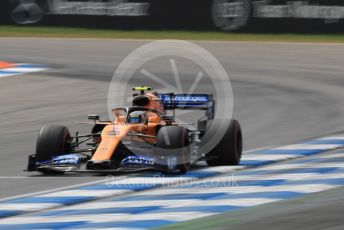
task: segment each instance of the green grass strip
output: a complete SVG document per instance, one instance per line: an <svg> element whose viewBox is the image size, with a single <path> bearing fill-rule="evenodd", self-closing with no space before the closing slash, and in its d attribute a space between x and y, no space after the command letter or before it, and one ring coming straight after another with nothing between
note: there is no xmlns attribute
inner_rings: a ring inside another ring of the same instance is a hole
<svg viewBox="0 0 344 230"><path fill-rule="evenodd" d="M147 30L115 30L97 29L75 28L51 27L29 26L0 26L0 37L31 37L54 38L86 38L109 39L145 39L149 40L162 39L200 40L211 41L246 41L267 42L271 41L280 42L304 42L327 43L344 43L344 34L326 35L328 34L264 34L242 33L233 33L210 31L211 32L203 31L188 31L166 30L162 31L154 30L151 31Z"/></svg>

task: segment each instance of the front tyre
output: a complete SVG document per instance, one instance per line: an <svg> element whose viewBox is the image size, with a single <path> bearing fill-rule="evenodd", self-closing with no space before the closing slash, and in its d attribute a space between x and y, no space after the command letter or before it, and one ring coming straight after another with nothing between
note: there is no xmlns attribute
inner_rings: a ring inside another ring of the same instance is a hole
<svg viewBox="0 0 344 230"><path fill-rule="evenodd" d="M49 160L53 157L65 154L71 151L71 138L69 130L66 127L57 125L48 125L41 128L37 141L36 148L36 161L42 161ZM39 169L37 170L45 174L51 174L57 172L46 169Z"/></svg>
<svg viewBox="0 0 344 230"><path fill-rule="evenodd" d="M207 159L207 164L210 166L235 165L239 165L242 154L242 149L243 145L242 136L241 126L237 120L231 120L230 124L225 134L221 140L207 155L208 161Z"/></svg>
<svg viewBox="0 0 344 230"><path fill-rule="evenodd" d="M166 126L160 128L157 134L157 141L156 148L159 154L165 158L168 171L171 172L176 170L183 174L187 172L189 168L190 164L189 153L189 140L188 131L184 127L176 126Z"/></svg>

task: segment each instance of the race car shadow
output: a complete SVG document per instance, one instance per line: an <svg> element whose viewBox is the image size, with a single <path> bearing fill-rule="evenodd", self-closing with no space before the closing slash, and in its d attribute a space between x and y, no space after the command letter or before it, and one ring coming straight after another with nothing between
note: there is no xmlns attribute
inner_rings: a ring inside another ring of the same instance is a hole
<svg viewBox="0 0 344 230"><path fill-rule="evenodd" d="M203 169L208 167L204 164L199 164L192 166L189 171L185 173L171 172L161 172L154 170L144 170L133 172L128 172L116 171L116 172L109 170L105 170L101 172L97 171L83 170L70 172L52 173L47 174L36 172L34 172L36 173L28 176L29 177L70 177L68 178L77 177L97 177L118 176L123 176L127 175L136 176L158 176L171 177L182 176L189 173Z"/></svg>

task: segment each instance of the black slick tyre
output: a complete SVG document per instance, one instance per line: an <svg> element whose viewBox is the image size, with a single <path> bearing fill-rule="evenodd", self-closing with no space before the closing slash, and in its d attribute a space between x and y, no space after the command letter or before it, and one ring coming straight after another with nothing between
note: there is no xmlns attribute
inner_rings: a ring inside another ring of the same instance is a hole
<svg viewBox="0 0 344 230"><path fill-rule="evenodd" d="M220 141L206 156L208 157L207 164L210 166L216 166L235 165L239 165L242 154L242 150L243 146L241 126L237 120L231 120L229 127Z"/></svg>

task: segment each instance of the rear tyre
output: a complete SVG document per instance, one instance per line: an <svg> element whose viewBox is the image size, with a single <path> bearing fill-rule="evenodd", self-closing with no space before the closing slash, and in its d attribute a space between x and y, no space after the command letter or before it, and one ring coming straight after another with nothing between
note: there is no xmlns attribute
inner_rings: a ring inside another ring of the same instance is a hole
<svg viewBox="0 0 344 230"><path fill-rule="evenodd" d="M40 161L49 160L53 157L61 155L68 153L71 149L71 138L69 130L66 127L57 125L49 125L42 127L37 140L36 149L36 161ZM45 174L51 174L62 173L60 172L54 171L46 169L39 169L39 171Z"/></svg>
<svg viewBox="0 0 344 230"><path fill-rule="evenodd" d="M207 159L207 164L210 166L239 165L242 154L242 146L243 146L241 126L237 120L231 120L230 124L225 134L221 140L214 149L211 150L207 155L208 161Z"/></svg>
<svg viewBox="0 0 344 230"><path fill-rule="evenodd" d="M176 126L166 126L160 128L157 135L157 150L162 156L166 157L167 161L166 160L167 167L170 172L173 170L172 168L174 165L174 170L176 170L183 174L187 172L190 166L189 151L189 140L188 131L184 127ZM176 162L171 162L174 161Z"/></svg>

